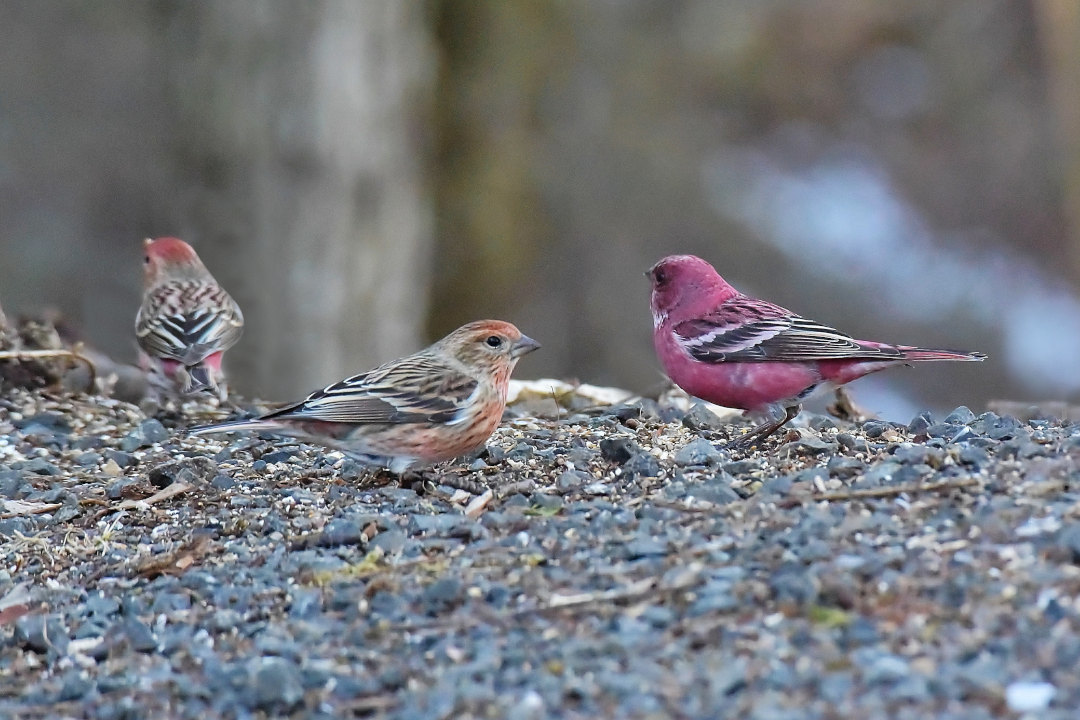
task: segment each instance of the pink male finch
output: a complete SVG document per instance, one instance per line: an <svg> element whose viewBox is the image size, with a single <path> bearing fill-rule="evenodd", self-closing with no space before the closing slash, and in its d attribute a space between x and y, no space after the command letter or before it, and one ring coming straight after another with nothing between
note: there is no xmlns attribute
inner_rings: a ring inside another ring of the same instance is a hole
<svg viewBox="0 0 1080 720"><path fill-rule="evenodd" d="M141 349L140 360L152 386L167 395L190 394L202 390L214 391L223 399L227 395L222 368L223 353L237 342L242 333L243 317L239 306L216 281L191 246L179 239L167 237L154 240L146 239L144 246L144 297L136 318L136 336Z"/></svg>
<svg viewBox="0 0 1080 720"><path fill-rule="evenodd" d="M693 255L680 255L663 258L646 273L652 282L651 305L654 321L654 347L669 378L689 394L716 404L765 415L767 420L737 441L746 447L769 436L797 415L802 402L812 395L829 390L876 371L911 362L947 360L972 361L985 359L983 354L930 349L857 340L830 327L808 320L772 303L744 295L727 283L709 263Z"/></svg>
<svg viewBox="0 0 1080 720"><path fill-rule="evenodd" d="M190 429L195 434L248 430L263 431L305 439L343 450L368 464L385 466L397 475L416 465L428 465L458 457L483 446L500 422L505 407L509 378L519 358L541 346L508 322L488 320L469 323L424 350L341 381L309 395L305 400L252 420L243 420Z"/></svg>

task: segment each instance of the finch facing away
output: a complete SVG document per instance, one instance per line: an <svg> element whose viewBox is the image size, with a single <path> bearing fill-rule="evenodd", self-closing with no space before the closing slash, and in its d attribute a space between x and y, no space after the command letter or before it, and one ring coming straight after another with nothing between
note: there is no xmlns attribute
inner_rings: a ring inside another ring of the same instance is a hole
<svg viewBox="0 0 1080 720"><path fill-rule="evenodd" d="M671 380L688 393L712 403L765 415L767 420L737 441L746 447L769 436L798 414L801 403L811 395L830 390L875 371L912 362L946 360L973 361L986 359L984 354L930 349L857 340L830 327L808 320L772 303L744 295L727 283L708 262L690 254L664 257L645 273L652 283L651 306L654 322L653 340L658 357Z"/></svg>
<svg viewBox="0 0 1080 720"><path fill-rule="evenodd" d="M136 320L136 337L141 350L140 361L152 387L166 395L189 394L202 390L214 391L223 399L227 395L222 368L223 353L237 342L242 333L243 317L239 306L216 281L191 246L179 239L167 237L154 240L147 239L144 244L144 296Z"/></svg>
<svg viewBox="0 0 1080 720"><path fill-rule="evenodd" d="M302 401L259 418L194 428L188 432L198 434L246 430L265 431L307 440L340 449L369 464L386 467L398 475L417 465L428 465L452 459L482 447L499 424L504 410L510 376L519 358L541 346L508 322L485 320L467 324L425 349L316 391Z"/></svg>

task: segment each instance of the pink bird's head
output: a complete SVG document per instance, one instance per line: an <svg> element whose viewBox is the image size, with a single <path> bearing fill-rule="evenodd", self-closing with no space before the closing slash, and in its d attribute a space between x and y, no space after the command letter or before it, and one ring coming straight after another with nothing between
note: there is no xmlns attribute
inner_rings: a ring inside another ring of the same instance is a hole
<svg viewBox="0 0 1080 720"><path fill-rule="evenodd" d="M738 292L723 279L707 261L692 255L674 255L663 258L645 273L652 283L651 306L655 326L659 326L670 315L678 309L680 316L706 312Z"/></svg>
<svg viewBox="0 0 1080 720"><path fill-rule="evenodd" d="M144 242L144 284L147 288L152 287L165 280L180 278L204 278L208 272L193 248L185 242L177 238L165 237L156 239L147 238Z"/></svg>

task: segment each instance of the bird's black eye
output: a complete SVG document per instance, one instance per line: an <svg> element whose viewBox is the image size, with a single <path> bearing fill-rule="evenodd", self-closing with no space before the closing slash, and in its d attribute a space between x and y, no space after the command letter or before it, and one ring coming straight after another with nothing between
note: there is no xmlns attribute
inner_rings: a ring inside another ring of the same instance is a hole
<svg viewBox="0 0 1080 720"><path fill-rule="evenodd" d="M150 263L150 259L149 255L145 255L144 258L144 264L148 264Z"/></svg>
<svg viewBox="0 0 1080 720"><path fill-rule="evenodd" d="M501 346L503 342L502 338L493 335L486 338L485 342L489 347L493 348L497 348Z"/></svg>
<svg viewBox="0 0 1080 720"><path fill-rule="evenodd" d="M666 273L664 269L659 268L653 271L653 276L654 282L658 285L663 285L667 281L667 277Z"/></svg>

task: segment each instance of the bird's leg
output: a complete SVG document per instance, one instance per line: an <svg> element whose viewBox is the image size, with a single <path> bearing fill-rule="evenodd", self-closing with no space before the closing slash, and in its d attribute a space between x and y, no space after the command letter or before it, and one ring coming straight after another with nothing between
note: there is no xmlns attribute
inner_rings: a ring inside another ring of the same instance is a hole
<svg viewBox="0 0 1080 720"><path fill-rule="evenodd" d="M731 442L729 446L740 449L748 448L770 436L797 416L800 411L800 405L786 406L784 416L778 419L772 418L752 429L740 438Z"/></svg>

